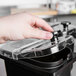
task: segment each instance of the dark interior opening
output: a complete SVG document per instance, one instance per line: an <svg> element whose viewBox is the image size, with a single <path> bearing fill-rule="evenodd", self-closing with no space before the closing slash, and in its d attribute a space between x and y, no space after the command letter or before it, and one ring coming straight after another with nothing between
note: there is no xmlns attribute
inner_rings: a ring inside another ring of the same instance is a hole
<svg viewBox="0 0 76 76"><path fill-rule="evenodd" d="M64 48L64 49L59 52L58 52L54 54L42 57L35 58L31 58L37 61L46 62L55 62L61 59L65 60L70 53L71 52L69 48Z"/></svg>

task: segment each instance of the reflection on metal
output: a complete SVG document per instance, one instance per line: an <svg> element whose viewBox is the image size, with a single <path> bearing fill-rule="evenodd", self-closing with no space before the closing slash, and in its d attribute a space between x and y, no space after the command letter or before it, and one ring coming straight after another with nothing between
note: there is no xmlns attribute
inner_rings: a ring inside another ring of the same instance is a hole
<svg viewBox="0 0 76 76"><path fill-rule="evenodd" d="M5 64L3 59L0 59L0 76L7 76L6 73Z"/></svg>

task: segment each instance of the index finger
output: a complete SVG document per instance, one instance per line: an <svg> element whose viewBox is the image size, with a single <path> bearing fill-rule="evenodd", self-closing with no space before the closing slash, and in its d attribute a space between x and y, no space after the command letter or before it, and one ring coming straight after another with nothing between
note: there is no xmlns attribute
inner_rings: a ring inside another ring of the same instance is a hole
<svg viewBox="0 0 76 76"><path fill-rule="evenodd" d="M35 17L35 24L37 27L41 27L43 29L47 31L52 32L54 31L50 25L42 19L37 17Z"/></svg>

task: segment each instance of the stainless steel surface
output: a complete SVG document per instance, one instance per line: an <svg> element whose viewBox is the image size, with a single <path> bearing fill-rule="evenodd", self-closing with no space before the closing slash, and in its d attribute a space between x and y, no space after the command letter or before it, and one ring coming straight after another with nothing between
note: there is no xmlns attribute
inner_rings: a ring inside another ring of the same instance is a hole
<svg viewBox="0 0 76 76"><path fill-rule="evenodd" d="M7 76L6 73L5 64L3 59L0 59L0 76Z"/></svg>
<svg viewBox="0 0 76 76"><path fill-rule="evenodd" d="M6 16L11 14L11 8L16 8L16 6L0 6L0 16Z"/></svg>
<svg viewBox="0 0 76 76"><path fill-rule="evenodd" d="M0 16L6 16L11 14L11 7L7 7L9 6L5 7L0 7Z"/></svg>
<svg viewBox="0 0 76 76"><path fill-rule="evenodd" d="M55 16L53 15L36 15L39 17L45 19L49 18L53 18Z"/></svg>
<svg viewBox="0 0 76 76"><path fill-rule="evenodd" d="M71 74L72 76L76 76L76 61L73 65L73 70L72 68ZM75 41L74 52L76 52L76 38Z"/></svg>

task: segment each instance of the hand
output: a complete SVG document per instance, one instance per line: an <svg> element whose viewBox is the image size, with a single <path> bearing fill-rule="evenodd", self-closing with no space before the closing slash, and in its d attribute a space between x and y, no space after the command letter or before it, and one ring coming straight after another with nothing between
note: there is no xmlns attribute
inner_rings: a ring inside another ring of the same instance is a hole
<svg viewBox="0 0 76 76"><path fill-rule="evenodd" d="M53 36L51 32L53 32L53 29L43 20L37 17L30 14L24 13L18 13L20 14L16 14L4 17L0 18L0 43L3 43L8 40L20 40L26 38L31 38L46 39L51 39L52 37ZM45 30L41 30L38 28L41 28Z"/></svg>

